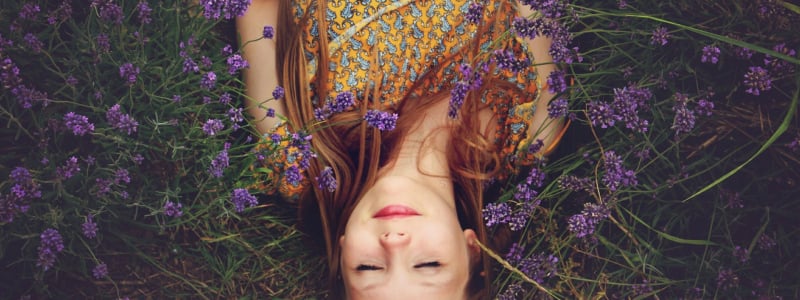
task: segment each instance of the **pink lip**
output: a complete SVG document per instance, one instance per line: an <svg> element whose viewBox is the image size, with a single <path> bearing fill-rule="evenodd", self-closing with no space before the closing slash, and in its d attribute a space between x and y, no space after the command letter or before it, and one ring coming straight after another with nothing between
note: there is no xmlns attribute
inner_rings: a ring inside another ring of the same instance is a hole
<svg viewBox="0 0 800 300"><path fill-rule="evenodd" d="M374 215L373 218L384 219L405 217L416 216L421 215L416 211L409 207L401 205L388 205L383 208Z"/></svg>

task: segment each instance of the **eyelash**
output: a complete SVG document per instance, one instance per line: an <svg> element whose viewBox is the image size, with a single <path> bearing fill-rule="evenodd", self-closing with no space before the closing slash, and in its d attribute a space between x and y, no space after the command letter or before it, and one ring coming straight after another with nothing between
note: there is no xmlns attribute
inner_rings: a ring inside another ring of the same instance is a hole
<svg viewBox="0 0 800 300"><path fill-rule="evenodd" d="M442 265L437 261L430 261L432 262L427 262L415 265L414 267L417 268L434 268L439 267ZM358 265L356 269L358 271L373 271L382 269L383 268L377 266L371 265L367 265L361 264L363 265Z"/></svg>

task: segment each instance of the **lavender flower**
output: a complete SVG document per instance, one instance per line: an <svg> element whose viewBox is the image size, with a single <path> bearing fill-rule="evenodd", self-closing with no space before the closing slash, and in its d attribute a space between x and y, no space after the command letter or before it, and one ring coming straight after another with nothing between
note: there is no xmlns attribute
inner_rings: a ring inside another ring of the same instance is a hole
<svg viewBox="0 0 800 300"><path fill-rule="evenodd" d="M220 132L220 131L224 129L224 125L221 120L217 119L210 119L206 121L202 127L203 132L210 136L213 136Z"/></svg>
<svg viewBox="0 0 800 300"><path fill-rule="evenodd" d="M493 59L496 64L498 68L510 71L516 74L517 73L521 72L530 66L530 59L526 57L527 58L517 58L513 51L507 50L496 50L492 53L494 53ZM471 76L468 73L467 76Z"/></svg>
<svg viewBox="0 0 800 300"><path fill-rule="evenodd" d="M272 95L275 100L283 98L285 94L284 88L280 86L275 86L277 87L273 90Z"/></svg>
<svg viewBox="0 0 800 300"><path fill-rule="evenodd" d="M737 47L735 51L735 54L737 58L748 60L751 58L754 53L753 51L748 48L742 47Z"/></svg>
<svg viewBox="0 0 800 300"><path fill-rule="evenodd" d="M562 93L566 91L568 87L565 78L565 74L562 70L557 70L550 73L547 79L548 89L549 93L557 94Z"/></svg>
<svg viewBox="0 0 800 300"><path fill-rule="evenodd" d="M114 177L114 183L118 185L120 185L123 183L129 184L131 181L130 175L128 170L123 168L122 168L115 170Z"/></svg>
<svg viewBox="0 0 800 300"><path fill-rule="evenodd" d="M668 43L668 39L671 37L666 27L662 26L658 26L652 33L651 42L649 42L653 45L659 45L663 46L667 44Z"/></svg>
<svg viewBox="0 0 800 300"><path fill-rule="evenodd" d="M82 136L88 133L92 133L95 129L94 124L90 123L88 118L85 116L77 114L73 112L68 112L63 119L67 128L71 130L74 134L78 136Z"/></svg>
<svg viewBox="0 0 800 300"><path fill-rule="evenodd" d="M96 237L98 228L97 224L93 221L93 216L92 214L88 214L84 223L82 223L81 227L83 235L87 238L92 239Z"/></svg>
<svg viewBox="0 0 800 300"><path fill-rule="evenodd" d="M326 190L329 192L334 192L337 188L338 184L334 175L333 169L330 167L325 167L320 174L316 179L318 186L319 190Z"/></svg>
<svg viewBox="0 0 800 300"><path fill-rule="evenodd" d="M40 236L40 245L38 248L38 260L36 265L42 267L46 271L54 265L56 259L56 255L64 249L63 241L62 237L56 229L49 228L42 232Z"/></svg>
<svg viewBox="0 0 800 300"><path fill-rule="evenodd" d="M237 188L232 191L231 196L231 201L234 205L234 208L237 213L241 213L245 210L245 205L249 207L255 207L258 203L256 197L250 194L248 190L243 188Z"/></svg>
<svg viewBox="0 0 800 300"><path fill-rule="evenodd" d="M548 278L557 274L557 268L558 258L552 254L538 253L540 254L533 255L520 261L517 267L522 272L528 277L541 284Z"/></svg>
<svg viewBox="0 0 800 300"><path fill-rule="evenodd" d="M99 263L92 269L92 273L93 275L96 279L100 279L104 278L109 275L108 274L108 268L106 263Z"/></svg>
<svg viewBox="0 0 800 300"><path fill-rule="evenodd" d="M550 0L521 0L520 2L521 4L530 6L533 10L543 15L544 18L551 19L556 19L566 15L566 11L567 5L566 1Z"/></svg>
<svg viewBox="0 0 800 300"><path fill-rule="evenodd" d="M568 101L564 98L560 97L548 103L548 116L554 119L561 118L565 117L568 113Z"/></svg>
<svg viewBox="0 0 800 300"><path fill-rule="evenodd" d="M230 147L230 143L225 143L223 149L212 161L209 167L208 171L213 177L218 178L222 177L225 169L229 166L229 160L228 151Z"/></svg>
<svg viewBox="0 0 800 300"><path fill-rule="evenodd" d="M121 78L125 79L127 84L131 85L133 84L137 81L137 77L140 72L140 69L132 64L128 62L119 67L119 74Z"/></svg>
<svg viewBox="0 0 800 300"><path fill-rule="evenodd" d="M222 17L225 19L231 19L235 17L243 16L245 12L251 3L251 0L200 0L200 5L202 5L204 10L204 17L207 19L211 19L216 20Z"/></svg>
<svg viewBox="0 0 800 300"><path fill-rule="evenodd" d="M343 92L339 94L335 97L335 100L329 107L331 113L338 113L346 111L350 107L354 104L355 100L353 94L348 91L347 92Z"/></svg>
<svg viewBox="0 0 800 300"><path fill-rule="evenodd" d="M65 79L65 83L70 86L75 86L78 82L77 78L73 77L75 76L70 75Z"/></svg>
<svg viewBox="0 0 800 300"><path fill-rule="evenodd" d="M91 6L91 7L99 9L99 13L101 20L106 22L110 22L117 25L121 25L124 17L122 8L118 5L109 0L93 0Z"/></svg>
<svg viewBox="0 0 800 300"><path fill-rule="evenodd" d="M712 45L708 45L703 47L702 52L701 62L706 63L716 64L718 62L720 53L720 49L716 46Z"/></svg>
<svg viewBox="0 0 800 300"><path fill-rule="evenodd" d="M188 72L197 73L201 70L200 69L196 62L192 59L188 57L186 57L183 62L183 67L182 71L185 73L190 73Z"/></svg>
<svg viewBox="0 0 800 300"><path fill-rule="evenodd" d="M749 254L748 249L737 245L738 246L735 246L732 252L733 256L741 263L746 263L749 259Z"/></svg>
<svg viewBox="0 0 800 300"><path fill-rule="evenodd" d="M779 76L783 74L792 72L793 68L792 64L785 60L773 57L770 55L765 55L764 62L770 73ZM796 56L796 51L793 49L787 47L784 42L776 45L772 49L773 51L792 57Z"/></svg>
<svg viewBox="0 0 800 300"><path fill-rule="evenodd" d="M34 182L29 170L23 167L15 167L10 173L9 178L14 182L9 195L5 195L0 194L0 222L10 223L18 213L25 213L29 208L30 199L41 198L41 191L38 184Z"/></svg>
<svg viewBox="0 0 800 300"><path fill-rule="evenodd" d="M687 103L688 103L688 99L686 95L679 93L675 93L675 104L672 109L675 113L673 124L671 128L675 131L676 136L686 133L690 132L694 127L696 118L693 110L689 109Z"/></svg>
<svg viewBox="0 0 800 300"><path fill-rule="evenodd" d="M303 179L304 177L300 169L297 165L293 165L286 169L284 173L284 177L288 183L292 185L293 186L298 186Z"/></svg>
<svg viewBox="0 0 800 300"><path fill-rule="evenodd" d="M266 117L271 117L269 118L275 117L275 109L271 108L268 108L266 112Z"/></svg>
<svg viewBox="0 0 800 300"><path fill-rule="evenodd" d="M591 179L584 177L585 178L580 178L576 176L572 175L565 175L559 178L559 185L562 189L574 191L587 190L591 190Z"/></svg>
<svg viewBox="0 0 800 300"><path fill-rule="evenodd" d="M273 26L267 25L263 27L262 37L266 39L270 39L274 38L275 31Z"/></svg>
<svg viewBox="0 0 800 300"><path fill-rule="evenodd" d="M232 123L237 124L240 122L244 121L243 110L243 108L239 107L241 108L230 108L227 112L227 114Z"/></svg>
<svg viewBox="0 0 800 300"><path fill-rule="evenodd" d="M449 102L448 116L452 119L456 118L460 109L463 104L467 94L469 90L469 86L466 82L458 81L450 93L451 95Z"/></svg>
<svg viewBox="0 0 800 300"><path fill-rule="evenodd" d="M202 76L200 84L200 87L207 90L210 90L214 88L216 83L217 78L215 73L213 71L209 71Z"/></svg>
<svg viewBox="0 0 800 300"><path fill-rule="evenodd" d="M482 20L484 7L478 0L475 0L475 1L471 3L465 16L465 19L470 23L474 24L478 24Z"/></svg>
<svg viewBox="0 0 800 300"><path fill-rule="evenodd" d="M16 86L11 89L11 94L15 96L20 104L26 109L30 109L36 103L40 103L44 106L47 106L49 102L47 93L42 92L37 90L33 88L30 88L22 84Z"/></svg>
<svg viewBox="0 0 800 300"><path fill-rule="evenodd" d="M498 203L492 203L486 204L485 208L482 211L484 218L485 224L487 227L491 227L495 225L504 224L508 223L510 219L512 211L511 207L505 202Z"/></svg>
<svg viewBox="0 0 800 300"><path fill-rule="evenodd" d="M43 42L40 41L37 36L31 33L26 33L23 39L26 43L33 53L40 53L44 45Z"/></svg>
<svg viewBox="0 0 800 300"><path fill-rule="evenodd" d="M717 280L717 287L724 290L738 286L739 282L739 278L731 269L727 268L721 268L718 273Z"/></svg>
<svg viewBox="0 0 800 300"><path fill-rule="evenodd" d="M618 117L612 107L608 103L601 101L593 100L587 103L588 116L591 121L592 125L598 125L602 128L608 128L614 126L615 122L617 121Z"/></svg>
<svg viewBox="0 0 800 300"><path fill-rule="evenodd" d="M171 201L167 201L164 206L164 213L166 216L173 217L178 217L182 216L183 212L182 211L182 204L180 203L176 203Z"/></svg>
<svg viewBox="0 0 800 300"><path fill-rule="evenodd" d="M697 113L701 115L710 116L714 113L712 111L715 107L714 103L708 100L704 99L699 99L701 100L698 100L696 108L695 108Z"/></svg>
<svg viewBox="0 0 800 300"><path fill-rule="evenodd" d="M40 8L39 5L30 3L25 3L20 10L18 14L19 18L23 20L34 20L36 19L36 15L40 12Z"/></svg>
<svg viewBox="0 0 800 300"><path fill-rule="evenodd" d="M152 18L151 15L152 10L149 6L147 2L143 1L142 1L137 4L136 9L138 14L137 16L141 24L148 24L152 22Z"/></svg>
<svg viewBox="0 0 800 300"><path fill-rule="evenodd" d="M767 70L762 67L758 66L752 66L754 67L749 67L749 71L744 75L744 83L747 88L746 92L750 94L758 96L762 91L766 91L771 89L772 81L771 77Z"/></svg>
<svg viewBox="0 0 800 300"><path fill-rule="evenodd" d="M80 171L77 158L75 156L71 156L65 163L63 166L57 168L56 172L58 177L62 179L68 179L75 175L76 173Z"/></svg>
<svg viewBox="0 0 800 300"><path fill-rule="evenodd" d="M579 214L571 216L568 220L568 230L573 233L579 238L582 238L593 234L598 223L610 216L610 211L606 206L598 204L586 203L585 202L583 211Z"/></svg>
<svg viewBox="0 0 800 300"><path fill-rule="evenodd" d="M641 284L636 284L632 285L633 295L634 296L643 296L649 294L653 292L653 288L652 287L649 283L647 279L643 280Z"/></svg>
<svg viewBox="0 0 800 300"><path fill-rule="evenodd" d="M628 186L635 186L638 182L634 171L624 168L621 157L612 150L609 150L604 153L604 159L603 164L605 172L602 178L602 182L612 191L618 190L618 188Z"/></svg>
<svg viewBox="0 0 800 300"><path fill-rule="evenodd" d="M521 298L523 291L522 285L518 281L507 286L503 292L498 295L496 299L499 300L516 300Z"/></svg>
<svg viewBox="0 0 800 300"><path fill-rule="evenodd" d="M364 119L367 123L368 126L376 128L382 131L390 131L395 128L398 117L398 113L393 113L376 110L370 110L365 114Z"/></svg>
<svg viewBox="0 0 800 300"><path fill-rule="evenodd" d="M249 66L249 64L241 55L237 53L232 55L227 58L228 72L231 75L235 75L239 70L250 67Z"/></svg>
<svg viewBox="0 0 800 300"><path fill-rule="evenodd" d="M98 51L102 53L106 53L110 51L110 47L111 47L109 38L106 34L102 33L99 33L95 38L98 50Z"/></svg>
<svg viewBox="0 0 800 300"><path fill-rule="evenodd" d="M114 128L122 132L126 132L129 136L134 132L136 132L139 124L135 119L128 114L121 113L121 108L119 104L114 104L106 113L106 118L108 123Z"/></svg>
<svg viewBox="0 0 800 300"><path fill-rule="evenodd" d="M760 250L767 251L772 249L776 247L777 243L773 237L764 233L762 233L759 237L757 241L757 245Z"/></svg>

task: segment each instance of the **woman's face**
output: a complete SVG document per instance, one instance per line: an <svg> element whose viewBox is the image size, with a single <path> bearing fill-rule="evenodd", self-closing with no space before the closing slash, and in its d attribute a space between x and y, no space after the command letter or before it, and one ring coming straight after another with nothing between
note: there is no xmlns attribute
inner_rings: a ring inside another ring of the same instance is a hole
<svg viewBox="0 0 800 300"><path fill-rule="evenodd" d="M476 235L471 229L462 230L458 220L454 201L448 201L425 185L403 177L388 177L379 179L357 204L347 223L344 236L340 237L341 255L341 270L348 299L466 299L466 285L470 276L470 261L477 256L479 249L475 243Z"/></svg>

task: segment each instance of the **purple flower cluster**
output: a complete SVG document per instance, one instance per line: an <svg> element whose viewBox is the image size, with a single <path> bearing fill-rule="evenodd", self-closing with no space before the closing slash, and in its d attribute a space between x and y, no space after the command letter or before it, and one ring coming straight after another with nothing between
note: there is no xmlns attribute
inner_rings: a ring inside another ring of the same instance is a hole
<svg viewBox="0 0 800 300"><path fill-rule="evenodd" d="M749 253L748 249L738 245L736 246L735 246L732 252L733 256L741 263L746 263L749 259Z"/></svg>
<svg viewBox="0 0 800 300"><path fill-rule="evenodd" d="M723 290L726 290L738 286L739 282L739 277L731 269L727 268L721 268L718 273L717 280L717 287Z"/></svg>
<svg viewBox="0 0 800 300"><path fill-rule="evenodd" d="M276 100L283 98L285 96L285 92L284 88L280 86L276 86L272 93L273 98Z"/></svg>
<svg viewBox="0 0 800 300"><path fill-rule="evenodd" d="M708 45L703 47L702 51L701 62L706 63L716 64L719 60L720 52L720 48L716 46L712 45Z"/></svg>
<svg viewBox="0 0 800 300"><path fill-rule="evenodd" d="M470 23L475 24L479 24L483 17L484 5L478 1L480 0L474 0L470 5L466 14L465 15L465 19Z"/></svg>
<svg viewBox="0 0 800 300"><path fill-rule="evenodd" d="M549 54L553 57L553 62L570 64L576 61L580 62L583 60L582 56L578 53L579 47L570 47L573 39L572 33L565 27L565 23L560 22L554 18L549 17L546 15L558 15L560 16L565 14L564 6L553 3L562 1L550 1L543 1L549 4L536 4L531 7L547 6L546 11L538 11L545 16L531 20L531 19L520 17L515 18L512 22L512 29L514 33L520 37L532 39L538 36L543 36L551 38L552 42L549 49Z"/></svg>
<svg viewBox="0 0 800 300"><path fill-rule="evenodd" d="M637 297L647 295L653 292L653 289L649 282L645 279L640 284L636 284L632 285L633 295Z"/></svg>
<svg viewBox="0 0 800 300"><path fill-rule="evenodd" d="M744 83L747 88L746 91L748 93L757 96L763 91L771 90L772 84L772 78L768 71L764 68L759 66L753 66L749 67L749 71L744 75Z"/></svg>
<svg viewBox="0 0 800 300"><path fill-rule="evenodd" d="M182 211L182 205L183 204L170 201L167 201L163 207L165 215L171 217L178 217L182 216L183 212Z"/></svg>
<svg viewBox="0 0 800 300"><path fill-rule="evenodd" d="M560 177L558 181L560 188L567 190L574 191L590 191L592 187L591 179L586 177L581 178L574 175L565 175Z"/></svg>
<svg viewBox="0 0 800 300"><path fill-rule="evenodd" d="M571 216L568 220L568 230L573 233L579 238L583 238L592 235L594 232L598 223L610 216L610 210L605 205L599 204L585 203L584 208L581 213Z"/></svg>
<svg viewBox="0 0 800 300"><path fill-rule="evenodd" d="M11 172L9 176L14 184L11 189L11 193L7 195L0 194L0 222L9 223L13 222L15 216L20 213L25 213L29 209L31 199L40 198L42 194L38 184L34 181L28 169L21 167L16 167Z"/></svg>
<svg viewBox="0 0 800 300"><path fill-rule="evenodd" d="M80 171L77 158L75 156L71 156L65 163L64 165L57 168L56 173L59 178L64 179L68 179L75 175L76 173Z"/></svg>
<svg viewBox="0 0 800 300"><path fill-rule="evenodd" d="M137 77L141 70L128 61L119 67L119 74L122 79L125 79L126 83L130 85L134 84L137 80Z"/></svg>
<svg viewBox="0 0 800 300"><path fill-rule="evenodd" d="M31 33L26 33L23 39L26 43L26 45L30 48L33 53L39 53L41 52L44 45L38 38L37 36Z"/></svg>
<svg viewBox="0 0 800 300"><path fill-rule="evenodd" d="M338 183L334 175L333 169L328 166L321 171L320 176L316 176L317 185L320 190L326 190L329 192L333 192L338 188Z"/></svg>
<svg viewBox="0 0 800 300"><path fill-rule="evenodd" d="M95 38L97 46L99 52L104 53L106 53L110 51L111 44L108 35L104 34L105 33L100 33Z"/></svg>
<svg viewBox="0 0 800 300"><path fill-rule="evenodd" d="M618 190L619 187L634 186L639 183L637 182L635 171L624 168L622 158L612 150L609 150L603 154L603 165L605 173L602 178L602 181L612 192Z"/></svg>
<svg viewBox="0 0 800 300"><path fill-rule="evenodd" d="M224 171L229 165L229 160L228 151L230 147L230 143L225 143L223 149L212 161L209 167L208 171L212 177L219 178L223 176Z"/></svg>
<svg viewBox="0 0 800 300"><path fill-rule="evenodd" d="M548 91L553 94L557 94L562 93L566 91L568 87L565 78L566 74L560 70L556 70L549 74L547 79Z"/></svg>
<svg viewBox="0 0 800 300"><path fill-rule="evenodd" d="M266 39L270 39L274 38L275 32L275 31L274 27L269 25L265 25L262 32L262 37Z"/></svg>
<svg viewBox="0 0 800 300"><path fill-rule="evenodd" d="M256 197L250 194L248 190L243 188L237 188L232 191L231 196L231 201L234 205L234 208L237 213L243 212L246 206L251 208L257 206L258 202Z"/></svg>
<svg viewBox="0 0 800 300"><path fill-rule="evenodd" d="M675 113L672 127L677 137L683 133L687 133L691 131L695 126L696 119L694 111L688 108L688 97L684 94L680 93L676 93L674 97L675 99L675 104L672 109Z"/></svg>
<svg viewBox="0 0 800 300"><path fill-rule="evenodd" d="M232 19L235 17L242 17L251 3L251 0L200 0L200 5L202 5L204 10L204 17L208 19L218 20L221 16L225 19Z"/></svg>
<svg viewBox="0 0 800 300"><path fill-rule="evenodd" d="M117 25L121 25L124 17L122 7L110 0L92 0L91 7L99 10L99 15L102 21L113 23Z"/></svg>
<svg viewBox="0 0 800 300"><path fill-rule="evenodd" d="M141 1L136 5L137 15L138 19L141 24L148 24L152 22L152 18L151 16L152 10L149 6L147 2L143 1Z"/></svg>
<svg viewBox="0 0 800 300"><path fill-rule="evenodd" d="M759 236L759 237L757 241L757 245L760 250L767 251L772 249L776 247L777 243L773 237L767 234L763 233Z"/></svg>
<svg viewBox="0 0 800 300"><path fill-rule="evenodd" d="M38 248L38 260L36 265L42 267L46 271L54 265L56 259L56 255L64 249L63 240L59 232L55 229L50 228L43 231L40 236L40 245Z"/></svg>
<svg viewBox="0 0 800 300"><path fill-rule="evenodd" d="M568 109L568 102L566 98L560 97L551 101L548 105L548 116L554 119L566 117L569 112Z"/></svg>
<svg viewBox="0 0 800 300"><path fill-rule="evenodd" d="M531 65L530 59L526 57L524 58L517 58L513 51L507 50L495 50L493 53L494 55L492 59L496 63L498 68L510 71L516 74L523 71Z"/></svg>
<svg viewBox="0 0 800 300"><path fill-rule="evenodd" d="M210 119L206 121L202 127L203 132L208 135L210 136L214 136L222 130L224 129L224 125L222 121L223 120L215 119Z"/></svg>
<svg viewBox="0 0 800 300"><path fill-rule="evenodd" d="M794 69L794 65L785 60L774 57L770 55L765 55L764 64L767 68L771 74L778 77L785 74L791 73ZM772 48L773 51L792 57L796 56L796 49L788 48L785 43L781 43L776 45Z"/></svg>
<svg viewBox="0 0 800 300"><path fill-rule="evenodd" d="M602 128L606 128L614 126L617 121L625 122L626 128L642 133L648 131L649 121L639 117L639 110L647 110L648 106L647 101L651 99L653 95L649 89L632 86L621 88L614 88L614 99L612 103L594 100L589 102L587 106L589 118L593 125L598 125Z"/></svg>
<svg viewBox="0 0 800 300"><path fill-rule="evenodd" d="M650 43L653 45L659 45L663 46L667 44L669 39L671 36L666 27L663 26L659 26L652 32L651 41Z"/></svg>
<svg viewBox="0 0 800 300"><path fill-rule="evenodd" d="M81 228L83 235L87 238L92 239L96 237L98 228L97 224L94 222L92 214L88 214L84 223L82 223Z"/></svg>
<svg viewBox="0 0 800 300"><path fill-rule="evenodd" d="M315 108L314 113L316 119L320 121L324 121L333 114L334 114L346 111L355 104L355 98L353 94L348 91L340 93L335 97L333 101L327 101L323 107ZM282 87L280 91L281 97L283 92ZM274 96L275 94L279 87L273 92Z"/></svg>
<svg viewBox="0 0 800 300"><path fill-rule="evenodd" d="M521 299L522 295L524 291L521 284L518 281L507 286L503 292L497 295L497 300L514 300Z"/></svg>
<svg viewBox="0 0 800 300"><path fill-rule="evenodd" d="M372 109L373 110L368 110L364 117L364 119L369 127L377 128L381 131L389 131L393 130L396 126L398 115L397 113L388 112Z"/></svg>
<svg viewBox="0 0 800 300"><path fill-rule="evenodd" d="M456 83L450 93L451 97L449 101L448 115L451 119L455 119L465 100L468 92L471 91L477 90L483 85L483 73L488 72L488 64L482 63L479 67L473 68L467 64L460 65L459 70L463 77L463 78Z"/></svg>
<svg viewBox="0 0 800 300"><path fill-rule="evenodd" d="M129 136L134 132L136 132L139 124L135 119L128 114L121 113L121 108L119 104L114 104L106 113L106 118L108 123L114 128L122 132L126 132Z"/></svg>
<svg viewBox="0 0 800 300"><path fill-rule="evenodd" d="M72 131L74 135L81 136L93 132L95 128L93 123L90 123L88 117L74 113L75 112L68 112L63 118L65 126Z"/></svg>
<svg viewBox="0 0 800 300"><path fill-rule="evenodd" d="M71 17L73 9L69 1L64 1L60 2L62 3L54 10L50 11L47 18L48 25L54 25L57 21L63 22L67 20Z"/></svg>
<svg viewBox="0 0 800 300"><path fill-rule="evenodd" d="M557 275L557 269L558 258L552 254L548 255L542 253L526 257L525 258L524 248L515 242L508 251L510 252L505 255L505 259L511 264L515 266L524 274L535 281L541 284L548 278Z"/></svg>
<svg viewBox="0 0 800 300"><path fill-rule="evenodd" d="M232 55L227 58L228 73L231 75L235 75L239 70L249 67L249 63L239 54L237 53Z"/></svg>
<svg viewBox="0 0 800 300"><path fill-rule="evenodd" d="M99 263L92 269L92 273L95 279L100 279L104 278L109 275L108 274L108 268L106 263Z"/></svg>
<svg viewBox="0 0 800 300"><path fill-rule="evenodd" d="M567 5L566 1L560 0L523 0L519 2L521 4L530 6L533 10L540 14L545 18L550 19L556 19L566 15L566 11Z"/></svg>
<svg viewBox="0 0 800 300"><path fill-rule="evenodd" d="M208 72L204 74L201 78L200 85L200 87L204 89L209 90L213 89L215 87L217 78L216 74L212 71L208 71Z"/></svg>
<svg viewBox="0 0 800 300"><path fill-rule="evenodd" d="M34 20L36 19L36 15L40 12L40 8L39 5L30 3L25 3L20 10L18 14L19 18L19 19L26 20Z"/></svg>

